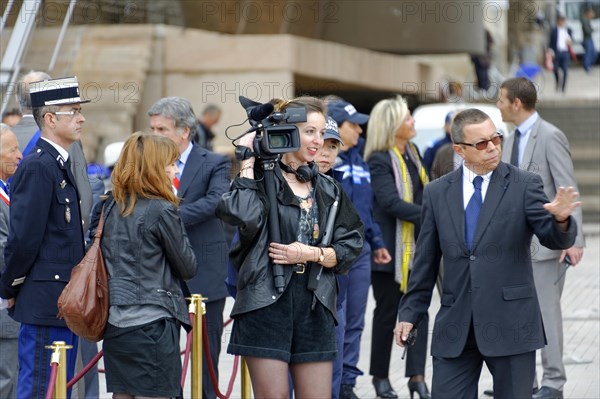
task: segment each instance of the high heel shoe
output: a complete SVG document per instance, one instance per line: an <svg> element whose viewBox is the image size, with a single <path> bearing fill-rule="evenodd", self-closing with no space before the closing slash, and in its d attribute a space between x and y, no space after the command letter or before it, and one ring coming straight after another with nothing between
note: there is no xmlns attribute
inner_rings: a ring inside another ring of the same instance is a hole
<svg viewBox="0 0 600 399"><path fill-rule="evenodd" d="M410 394L411 399L413 399L413 396L415 392L418 394L420 399L431 399L431 396L428 390L428 388L425 382L423 381L409 381L408 383L408 387Z"/></svg>
<svg viewBox="0 0 600 399"><path fill-rule="evenodd" d="M373 377L372 382L376 392L377 396L384 399L397 399L398 395L392 387L390 383L388 378L381 378Z"/></svg>

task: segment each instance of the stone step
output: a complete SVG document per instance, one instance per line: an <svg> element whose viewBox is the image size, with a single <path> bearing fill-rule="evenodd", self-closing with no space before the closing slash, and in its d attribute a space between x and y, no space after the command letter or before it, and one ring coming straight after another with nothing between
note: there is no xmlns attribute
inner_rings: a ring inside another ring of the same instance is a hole
<svg viewBox="0 0 600 399"><path fill-rule="evenodd" d="M584 195L580 197L582 204L583 219L584 223L596 223L600 222L600 195Z"/></svg>

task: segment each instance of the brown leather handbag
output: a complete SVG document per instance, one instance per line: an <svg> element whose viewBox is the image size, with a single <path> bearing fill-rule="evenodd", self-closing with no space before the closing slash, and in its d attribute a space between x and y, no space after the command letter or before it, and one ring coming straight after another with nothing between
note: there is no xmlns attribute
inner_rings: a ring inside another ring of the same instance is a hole
<svg viewBox="0 0 600 399"><path fill-rule="evenodd" d="M102 341L108 318L109 303L108 288L108 277L100 245L103 230L106 202L102 210L97 228L94 236L94 240L84 257L72 270L70 280L63 290L58 300L58 317L64 319L69 329L78 336L94 342Z"/></svg>

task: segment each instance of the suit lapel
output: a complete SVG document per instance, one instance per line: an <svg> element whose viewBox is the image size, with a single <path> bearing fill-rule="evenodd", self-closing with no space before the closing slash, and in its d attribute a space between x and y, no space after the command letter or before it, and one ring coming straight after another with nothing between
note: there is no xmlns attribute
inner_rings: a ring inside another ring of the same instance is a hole
<svg viewBox="0 0 600 399"><path fill-rule="evenodd" d="M538 166L532 164L532 160L535 147L537 143L539 127L541 123L541 117L538 118L532 127L524 152L520 165L520 169L529 170L533 167L535 168Z"/></svg>
<svg viewBox="0 0 600 399"><path fill-rule="evenodd" d="M509 171L505 163L500 163L496 169L492 174L480 213L474 239L473 250L476 249L497 207L501 201L509 183L508 175Z"/></svg>
<svg viewBox="0 0 600 399"><path fill-rule="evenodd" d="M182 198L185 196L187 189L200 169L205 156L206 155L198 151L196 145L194 145L189 155L182 174L178 191L177 195Z"/></svg>
<svg viewBox="0 0 600 399"><path fill-rule="evenodd" d="M460 237L459 241L465 250L466 252L467 249L465 245L465 223L464 210L463 187L463 169L461 166L459 169L452 173L448 180L448 188L446 194L446 204L448 204L450 216L454 225L457 237Z"/></svg>

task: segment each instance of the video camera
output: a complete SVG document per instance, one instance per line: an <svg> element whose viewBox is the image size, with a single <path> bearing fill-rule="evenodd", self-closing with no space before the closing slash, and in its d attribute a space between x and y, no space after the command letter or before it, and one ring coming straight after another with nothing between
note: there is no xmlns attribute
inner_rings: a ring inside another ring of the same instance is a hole
<svg viewBox="0 0 600 399"><path fill-rule="evenodd" d="M274 112L274 107L272 103L257 103L245 97L239 96L240 103L245 109L248 115L248 119L253 128L248 131L256 131L256 134L253 145L253 152L246 147L236 146L236 157L240 160L246 159L253 156L264 159L276 159L280 154L297 151L300 147L300 138L298 129L294 123L306 122L307 118L306 108L302 107L289 107L280 112Z"/></svg>

